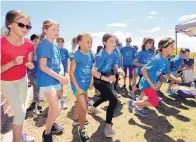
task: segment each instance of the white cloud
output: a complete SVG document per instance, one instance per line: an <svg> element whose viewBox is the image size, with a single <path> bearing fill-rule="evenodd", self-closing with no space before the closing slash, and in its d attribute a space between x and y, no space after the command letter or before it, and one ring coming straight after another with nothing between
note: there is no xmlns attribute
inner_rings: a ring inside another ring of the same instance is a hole
<svg viewBox="0 0 196 142"><path fill-rule="evenodd" d="M126 20L126 22L135 22L137 20L134 19L130 19L132 20Z"/></svg>
<svg viewBox="0 0 196 142"><path fill-rule="evenodd" d="M158 26L155 27L151 29L147 30L140 31L143 32L149 32L150 33L160 31L160 27Z"/></svg>
<svg viewBox="0 0 196 142"><path fill-rule="evenodd" d="M166 18L161 18L161 20L164 20Z"/></svg>
<svg viewBox="0 0 196 142"><path fill-rule="evenodd" d="M127 27L127 24L125 23L111 23L113 24L108 24L108 26L113 27Z"/></svg>
<svg viewBox="0 0 196 142"><path fill-rule="evenodd" d="M152 12L149 13L152 15L157 15L157 13L154 9Z"/></svg>
<svg viewBox="0 0 196 142"><path fill-rule="evenodd" d="M122 38L126 35L122 32L120 31L115 31L113 34L117 36L118 38Z"/></svg>
<svg viewBox="0 0 196 142"><path fill-rule="evenodd" d="M102 36L107 32L97 32L96 33L92 33L90 34L94 37L100 36Z"/></svg>
<svg viewBox="0 0 196 142"><path fill-rule="evenodd" d="M127 37L128 36L131 36L133 34L129 32L126 32Z"/></svg>
<svg viewBox="0 0 196 142"><path fill-rule="evenodd" d="M188 15L185 15L179 18L180 23L181 22L185 22L190 20L191 19L196 18L196 14L192 14Z"/></svg>
<svg viewBox="0 0 196 142"><path fill-rule="evenodd" d="M151 19L155 19L157 17L153 16L149 16L146 18Z"/></svg>

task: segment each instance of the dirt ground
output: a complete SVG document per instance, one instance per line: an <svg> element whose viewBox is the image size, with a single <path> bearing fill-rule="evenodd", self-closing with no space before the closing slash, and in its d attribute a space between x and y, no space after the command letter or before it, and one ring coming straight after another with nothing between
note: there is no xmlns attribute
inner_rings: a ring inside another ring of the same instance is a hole
<svg viewBox="0 0 196 142"><path fill-rule="evenodd" d="M150 115L146 118L138 116L133 113L129 113L127 106L127 100L126 91L122 91L121 104L122 105L118 105L117 109L116 109L113 121L113 128L116 134L113 138L106 138L103 133L104 128L105 124L106 111L108 103L107 101L98 107L100 113L96 115L86 115L89 123L86 127L87 128L87 132L90 137L91 142L195 142L196 138L195 131L196 133L196 100L194 99L171 98L166 94L162 96L163 100L156 109L154 108L145 108ZM56 122L64 127L64 131L62 134L54 136L54 142L79 142L78 128L72 126L73 114L73 108L75 99L68 85L64 89L66 97L66 101L68 106L68 110L62 110L61 114ZM35 142L42 142L42 133L45 128L45 122L47 115L47 103L45 102L43 103L44 111L40 116L36 116L34 112L28 113L28 117L24 125L24 130L36 138ZM94 90L89 91L89 95L93 100L98 99L94 96L93 98ZM9 131L10 129L2 131L2 136ZM166 85L162 86L162 91L164 92ZM10 142L7 139L6 142Z"/></svg>

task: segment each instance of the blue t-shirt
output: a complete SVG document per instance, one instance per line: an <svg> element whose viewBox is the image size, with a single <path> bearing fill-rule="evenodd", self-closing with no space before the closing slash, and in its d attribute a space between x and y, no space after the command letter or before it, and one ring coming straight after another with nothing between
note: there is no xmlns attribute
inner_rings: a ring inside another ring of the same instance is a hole
<svg viewBox="0 0 196 142"><path fill-rule="evenodd" d="M71 56L71 60L75 60L76 63L76 67L74 75L79 86L82 90L87 91L89 87L91 79L91 71L93 66L94 58L91 52L88 52L86 55L84 54L79 50L78 50ZM73 83L71 82L72 91L76 92L77 91Z"/></svg>
<svg viewBox="0 0 196 142"><path fill-rule="evenodd" d="M133 65L133 63L135 56L136 52L137 52L135 48L133 47L124 47L120 49L122 50L121 51L123 60L123 65Z"/></svg>
<svg viewBox="0 0 196 142"><path fill-rule="evenodd" d="M152 59L143 67L147 69L147 73L150 79L153 83L157 83L156 82L158 78L162 72L166 74L169 74L170 73L169 66L169 62L167 58L163 58L160 54L158 54L152 58ZM145 79L143 76L140 81L140 82L139 86L142 91L145 88L151 88L149 84Z"/></svg>
<svg viewBox="0 0 196 142"><path fill-rule="evenodd" d="M61 61L64 68L64 72L66 72L67 68L67 59L69 58L69 54L67 49L63 48L59 48L61 56Z"/></svg>
<svg viewBox="0 0 196 142"><path fill-rule="evenodd" d="M120 68L122 66L121 57L121 53L119 48L117 47L116 47L113 52L117 55L118 59L117 58L118 62L118 67Z"/></svg>
<svg viewBox="0 0 196 142"><path fill-rule="evenodd" d="M109 55L104 48L103 50L102 50L96 55L95 62L95 66L98 70L98 72L105 73L109 71L114 68L114 65L117 64L118 64L117 55L113 52Z"/></svg>
<svg viewBox="0 0 196 142"><path fill-rule="evenodd" d="M176 56L172 59L171 58L170 65L170 69L172 73L177 73L177 72L179 68L182 64L184 60L178 55Z"/></svg>
<svg viewBox="0 0 196 142"><path fill-rule="evenodd" d="M138 63L143 64L147 64L150 60L152 57L154 53L154 51L148 50L143 50L139 51L136 55L136 59L138 60ZM138 73L136 74L141 75L141 70L143 66L138 66Z"/></svg>
<svg viewBox="0 0 196 142"><path fill-rule="evenodd" d="M40 68L40 59L43 58L47 58L47 64L46 64L48 68L49 68L58 74L59 74L60 70L60 65L61 61L60 56L60 52L58 48L55 44L50 43L48 40L44 39L39 43L39 44L37 48L36 55L37 55L38 65L36 74L36 78L37 86L39 87L43 87L53 85L60 84L60 82L54 78L43 72Z"/></svg>

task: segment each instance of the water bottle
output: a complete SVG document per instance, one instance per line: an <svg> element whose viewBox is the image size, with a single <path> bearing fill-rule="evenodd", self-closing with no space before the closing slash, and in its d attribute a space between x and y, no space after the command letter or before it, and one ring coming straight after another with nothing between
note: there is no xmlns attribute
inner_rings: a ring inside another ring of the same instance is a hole
<svg viewBox="0 0 196 142"><path fill-rule="evenodd" d="M191 89L195 89L195 83L193 81L191 84Z"/></svg>

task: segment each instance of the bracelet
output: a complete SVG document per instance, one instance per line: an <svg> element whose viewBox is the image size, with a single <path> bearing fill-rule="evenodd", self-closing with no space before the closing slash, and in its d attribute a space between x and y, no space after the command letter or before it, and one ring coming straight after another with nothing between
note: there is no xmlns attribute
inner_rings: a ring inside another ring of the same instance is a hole
<svg viewBox="0 0 196 142"><path fill-rule="evenodd" d="M101 81L102 75L101 73L100 79Z"/></svg>

